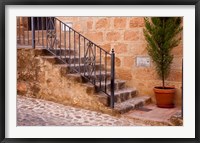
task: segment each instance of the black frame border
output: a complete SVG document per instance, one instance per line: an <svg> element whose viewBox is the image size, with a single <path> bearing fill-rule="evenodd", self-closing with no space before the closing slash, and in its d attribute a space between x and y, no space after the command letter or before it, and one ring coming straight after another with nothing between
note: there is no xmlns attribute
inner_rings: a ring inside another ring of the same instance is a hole
<svg viewBox="0 0 200 143"><path fill-rule="evenodd" d="M1 143L24 143L31 142L44 143L48 142L52 143L63 142L78 143L76 142L94 143L92 142L101 143L106 143L110 142L121 143L123 142L128 143L134 143L132 142L143 143L147 142L150 143L161 143L159 142L168 143L172 142L175 143L195 143L200 142L200 127L199 123L200 119L200 114L199 89L198 87L200 78L199 77L199 65L200 57L199 59L200 52L199 47L200 49L200 0L122 0L124 1L118 0L113 1L111 0L71 0L55 0L57 1L51 0L0 0L0 45L0 82L1 84L0 89L1 93L0 98L0 139ZM124 138L126 139L118 138L108 138L104 139L102 138L98 139L94 138L87 139L79 138L74 139L70 138L63 139L39 138L27 138L29 139L21 138L5 138L5 88L6 83L5 78L5 38L5 9L6 5L194 5L195 7L195 74L195 128L195 138L166 138L168 139L160 138Z"/></svg>

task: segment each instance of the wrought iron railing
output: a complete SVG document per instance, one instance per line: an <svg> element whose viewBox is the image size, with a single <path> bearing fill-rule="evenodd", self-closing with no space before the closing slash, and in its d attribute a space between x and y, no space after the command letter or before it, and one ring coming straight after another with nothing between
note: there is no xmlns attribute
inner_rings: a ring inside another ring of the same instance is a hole
<svg viewBox="0 0 200 143"><path fill-rule="evenodd" d="M95 85L96 89L103 92L109 96L110 102L110 107L114 109L114 105L115 73L115 54L112 48L111 54L72 28L62 21L55 17L17 17L17 45L30 45L34 48L38 46L41 46L46 49L59 59L63 63L67 65L67 67L71 73L77 73L81 75L85 79Z"/></svg>

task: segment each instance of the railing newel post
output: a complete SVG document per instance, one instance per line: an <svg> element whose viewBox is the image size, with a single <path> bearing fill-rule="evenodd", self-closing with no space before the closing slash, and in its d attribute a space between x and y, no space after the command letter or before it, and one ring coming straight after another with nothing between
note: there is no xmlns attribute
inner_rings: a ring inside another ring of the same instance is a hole
<svg viewBox="0 0 200 143"><path fill-rule="evenodd" d="M115 83L114 79L115 81L115 56L114 49L112 49L111 54L111 89L109 90L111 90L110 105L111 108L114 108L114 92L115 86L114 81Z"/></svg>

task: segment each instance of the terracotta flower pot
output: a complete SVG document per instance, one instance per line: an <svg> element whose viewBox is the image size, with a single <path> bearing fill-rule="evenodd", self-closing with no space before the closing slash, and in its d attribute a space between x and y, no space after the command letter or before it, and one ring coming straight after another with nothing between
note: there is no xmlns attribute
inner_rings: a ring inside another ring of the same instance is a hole
<svg viewBox="0 0 200 143"><path fill-rule="evenodd" d="M158 87L154 87L154 91L156 99L157 105L158 107L165 108L172 108L174 107L174 103L175 89L174 87L164 87L166 88Z"/></svg>

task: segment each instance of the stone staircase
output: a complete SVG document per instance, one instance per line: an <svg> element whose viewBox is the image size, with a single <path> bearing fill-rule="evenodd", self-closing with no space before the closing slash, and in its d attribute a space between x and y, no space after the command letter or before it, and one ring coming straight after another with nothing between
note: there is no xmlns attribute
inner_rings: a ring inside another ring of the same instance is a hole
<svg viewBox="0 0 200 143"><path fill-rule="evenodd" d="M84 86L88 86L88 91L98 98L101 103L108 107L110 102L110 97L103 92L100 91L100 87L96 86L95 86L89 82L88 82L87 78L89 78L95 80L96 84L97 85L101 85L101 89L106 89L109 94L110 91L110 87L111 85L109 80L110 78L110 72L105 72L105 69L99 64L97 62L95 66L96 72L95 76L94 74L89 75L84 71L87 66L88 65L84 65L84 59L85 58L81 57L79 62L79 57L73 55L77 55L76 51L73 50L73 48L69 49L67 47L66 51L64 48L53 49L49 50L40 48L41 49L36 49L36 55L49 62L55 66L60 68L61 70L62 75L68 77L66 78L72 79L77 81ZM115 91L114 98L115 106L113 110L114 110L121 114L140 107L151 102L151 98L148 96L140 95L140 97L136 88L131 88L126 86L126 81L119 79L115 79ZM77 73L72 69L76 69L81 73ZM55 57L57 56L51 53L55 53L60 56ZM64 63L63 60L66 60L67 64ZM86 78L83 77L84 74ZM107 82L104 81L107 80Z"/></svg>

